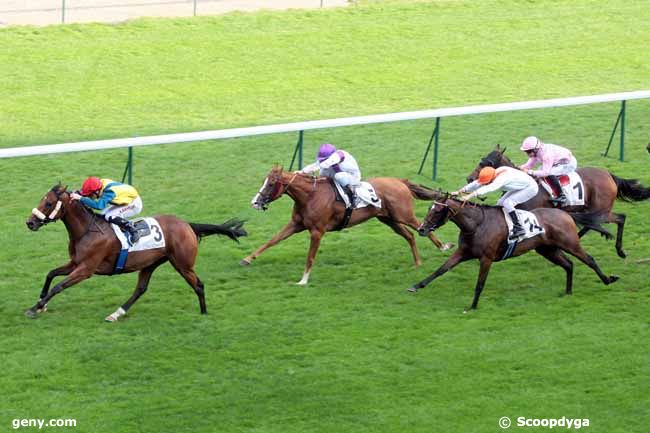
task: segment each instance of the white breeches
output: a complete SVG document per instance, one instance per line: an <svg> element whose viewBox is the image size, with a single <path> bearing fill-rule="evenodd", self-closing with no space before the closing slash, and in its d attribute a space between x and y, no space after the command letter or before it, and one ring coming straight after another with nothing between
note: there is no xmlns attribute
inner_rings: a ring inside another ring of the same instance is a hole
<svg viewBox="0 0 650 433"><path fill-rule="evenodd" d="M334 175L335 181L344 187L349 185L354 188L359 187L361 181L359 172L354 173L344 172L339 172Z"/></svg>
<svg viewBox="0 0 650 433"><path fill-rule="evenodd" d="M538 192L538 187L537 183L531 183L529 186L523 189L515 191L508 191L498 200L497 205L502 206L508 213L514 211L516 206L529 200L536 196Z"/></svg>
<svg viewBox="0 0 650 433"><path fill-rule="evenodd" d="M568 163L563 163L555 165L549 170L550 174L555 176L562 175L566 175L576 170L577 168L577 161L574 156Z"/></svg>
<svg viewBox="0 0 650 433"><path fill-rule="evenodd" d="M111 205L104 209L101 213L107 221L113 216L125 218L135 216L141 213L143 207L141 198L138 196L130 203L126 205Z"/></svg>

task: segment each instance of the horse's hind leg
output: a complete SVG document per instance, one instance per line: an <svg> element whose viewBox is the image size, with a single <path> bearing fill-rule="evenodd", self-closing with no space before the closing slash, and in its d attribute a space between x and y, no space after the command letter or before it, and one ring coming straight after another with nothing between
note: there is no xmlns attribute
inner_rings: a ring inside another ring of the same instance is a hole
<svg viewBox="0 0 650 433"><path fill-rule="evenodd" d="M421 260L419 254L413 234L406 229L403 225L387 217L378 217L378 220L390 227L392 230L404 238L408 242L411 249L416 268L421 265Z"/></svg>
<svg viewBox="0 0 650 433"><path fill-rule="evenodd" d="M201 314L207 314L207 309L205 300L204 285L198 277L193 269L187 269L183 270L176 268L177 270L194 290L197 296L199 301L200 309Z"/></svg>
<svg viewBox="0 0 650 433"><path fill-rule="evenodd" d="M608 222L617 224L616 245L616 250L619 257L624 258L627 256L622 246L623 235L624 227L626 219L626 214L610 213L609 217Z"/></svg>
<svg viewBox="0 0 650 433"><path fill-rule="evenodd" d="M566 273L566 280L565 293L568 295L572 294L573 267L573 263L569 259L559 248L546 246L539 246L535 251L551 262L563 268Z"/></svg>
<svg viewBox="0 0 650 433"><path fill-rule="evenodd" d="M577 258L588 266L595 271L603 283L607 285L612 283L618 280L620 278L618 276L612 275L608 277L603 273L596 262L593 257L588 254L580 245L580 244L576 242L576 245L569 248L562 248L563 250Z"/></svg>
<svg viewBox="0 0 650 433"><path fill-rule="evenodd" d="M115 322L130 309L133 304L146 292L151 277L156 268L167 261L167 258L164 258L147 267L140 270L135 290L132 296L119 308L114 312L105 318L105 321L110 322Z"/></svg>

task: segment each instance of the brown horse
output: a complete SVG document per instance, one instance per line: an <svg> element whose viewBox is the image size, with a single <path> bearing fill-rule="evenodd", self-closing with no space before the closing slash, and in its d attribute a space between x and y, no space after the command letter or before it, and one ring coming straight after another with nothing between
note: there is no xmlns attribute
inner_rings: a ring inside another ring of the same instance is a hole
<svg viewBox="0 0 650 433"><path fill-rule="evenodd" d="M570 212L583 212L602 215L601 223L617 223L616 250L619 257L625 258L626 254L622 246L623 232L626 218L625 214L611 212L616 198L629 202L642 201L650 199L650 189L643 186L636 179L622 179L605 170L591 167L577 168L576 172L581 176L585 188L584 206L571 206L561 208ZM495 149L483 158L467 179L469 183L476 179L480 170L487 166L495 168L505 166L517 168L505 154L506 149L501 149L498 144ZM554 207L550 196L545 188L540 187L537 196L516 207L525 210L546 207ZM611 235L598 226L583 227L578 235L582 237L588 230L595 230L605 234L608 239Z"/></svg>
<svg viewBox="0 0 650 433"><path fill-rule="evenodd" d="M478 302L492 263L502 260L508 248L507 242L508 230L502 208L494 206L480 205L451 198L446 194L432 192L431 197L438 197L429 211L422 226L418 228L418 233L423 236L440 227L450 220L460 228L459 247L441 267L428 277L412 286L408 291L415 292L460 263L472 259L479 259L480 269L471 309L477 309ZM566 272L566 294L572 294L573 264L564 253L568 253L576 257L596 272L604 284L610 284L618 280L617 276L605 276L593 258L582 249L578 235L575 221L587 227L597 223L589 214L567 213L561 209L534 209L533 211L545 233L519 242L509 257L519 256L534 249L538 253L554 264L562 267Z"/></svg>
<svg viewBox="0 0 650 433"><path fill-rule="evenodd" d="M344 217L345 209L344 203L336 202L335 191L329 178L317 178L297 172L284 172L281 167L274 167L267 176L261 188L252 201L252 206L259 210L266 210L268 204L279 198L285 193L295 201L291 219L287 225L270 240L240 262L243 265L250 265L263 251L296 233L308 230L312 238L302 279L298 284L302 285L307 284L317 251L323 236L327 231L338 230ZM419 192L421 188L407 181L394 178L375 178L369 180L382 202L382 209L371 206L353 210L347 226L357 225L375 217L409 242L416 267L421 263L414 236L407 228L417 229L419 223L413 211L413 198L424 199ZM444 244L431 233L428 238L442 251L452 248L453 244Z"/></svg>
<svg viewBox="0 0 650 433"><path fill-rule="evenodd" d="M24 313L29 317L36 317L38 313L46 310L47 303L57 294L69 287L95 275L113 275L121 245L117 237L108 223L75 200L71 200L70 195L65 186L55 185L43 198L26 223L29 230L36 231L42 226L60 219L64 223L69 235L69 249L70 261L64 265L54 269L48 273L38 302ZM168 261L189 284L198 296L201 314L207 314L204 293L204 286L194 270L199 240L204 236L219 234L225 235L238 242L238 237L246 235L242 221L231 220L221 225L187 223L173 216L155 216L160 226L154 228L162 231L165 241L165 247L150 250L133 252L129 254L122 273L140 271L135 291L125 304L114 313L107 317L107 321L114 321L126 312L147 289L150 278L157 267ZM64 280L49 290L52 280L58 276L67 276Z"/></svg>

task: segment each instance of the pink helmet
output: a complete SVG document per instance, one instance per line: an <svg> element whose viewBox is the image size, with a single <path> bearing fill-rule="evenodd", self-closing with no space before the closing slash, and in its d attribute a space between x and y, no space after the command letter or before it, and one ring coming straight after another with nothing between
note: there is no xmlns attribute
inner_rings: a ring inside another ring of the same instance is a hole
<svg viewBox="0 0 650 433"><path fill-rule="evenodd" d="M526 138L525 138L520 149L523 151L527 151L539 149L541 148L543 144L541 140L534 136L530 136Z"/></svg>
<svg viewBox="0 0 650 433"><path fill-rule="evenodd" d="M318 161L321 162L323 161L333 154L337 150L335 146L329 143L325 143L320 146L317 157Z"/></svg>

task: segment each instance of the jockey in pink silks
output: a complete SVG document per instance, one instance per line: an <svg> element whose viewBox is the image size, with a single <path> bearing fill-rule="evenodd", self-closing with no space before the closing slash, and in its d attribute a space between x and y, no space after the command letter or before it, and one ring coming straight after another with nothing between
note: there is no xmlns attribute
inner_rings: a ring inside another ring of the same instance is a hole
<svg viewBox="0 0 650 433"><path fill-rule="evenodd" d="M550 200L561 205L566 204L567 199L561 187L559 180L556 176L566 175L576 170L577 166L577 161L570 150L558 145L543 142L536 137L532 136L525 138L520 149L529 156L529 160L518 168L532 176L541 178L547 177L555 190L559 191L560 195L555 199ZM533 170L531 169L539 163L543 164L539 170Z"/></svg>
<svg viewBox="0 0 650 433"><path fill-rule="evenodd" d="M309 174L319 170L321 176L333 178L335 182L342 186L350 199L351 207L354 208L356 200L356 189L361 185L361 173L358 165L354 157L346 151L342 150L337 150L334 145L327 143L320 146L317 156L317 161L304 167L300 172Z"/></svg>

